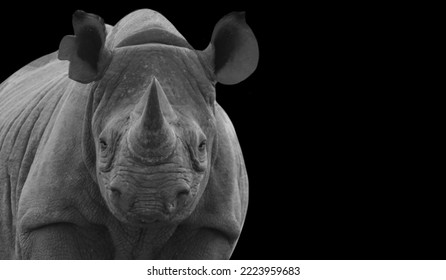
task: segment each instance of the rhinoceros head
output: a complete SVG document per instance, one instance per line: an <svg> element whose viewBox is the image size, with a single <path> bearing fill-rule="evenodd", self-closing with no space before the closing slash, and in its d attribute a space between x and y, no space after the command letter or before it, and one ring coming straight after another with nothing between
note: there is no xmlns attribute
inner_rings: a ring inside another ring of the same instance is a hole
<svg viewBox="0 0 446 280"><path fill-rule="evenodd" d="M257 43L251 30L246 24L242 13L233 13L223 18L215 27L209 47L203 51L195 51L166 19L159 14L149 10L142 10L131 14L122 20L114 27L106 27L100 17L82 12L76 12L73 17L73 24L76 36L65 36L59 47L59 58L70 61L69 78L87 85L90 95L85 117L83 147L85 162L99 186L102 196L113 215L123 222L139 226L147 226L155 223L177 223L191 215L205 189L212 172L212 163L215 159L214 152L218 144L217 125L215 115L215 83L235 84L248 77L256 68L258 57Z"/></svg>

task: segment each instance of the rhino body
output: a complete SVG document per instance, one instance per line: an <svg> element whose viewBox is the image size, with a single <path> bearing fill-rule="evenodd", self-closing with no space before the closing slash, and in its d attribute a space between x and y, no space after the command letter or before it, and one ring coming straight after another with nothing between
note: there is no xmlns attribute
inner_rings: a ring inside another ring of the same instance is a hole
<svg viewBox="0 0 446 280"><path fill-rule="evenodd" d="M105 25L99 17L81 12L74 13L73 24L76 36L65 36L58 51L38 59L19 70L0 85L0 259L226 259L231 256L242 229L248 205L248 179L241 150L232 122L215 100L215 82L231 84L241 81L254 71L256 66L258 50L250 48L248 58L237 54L247 46L242 44L247 36L256 47L255 37L239 15L226 17L217 24L210 47L203 51L195 51L167 20L158 13L150 10L139 10L127 16L114 26ZM240 28L238 35L227 48L226 42ZM253 65L247 71L246 61Z"/></svg>

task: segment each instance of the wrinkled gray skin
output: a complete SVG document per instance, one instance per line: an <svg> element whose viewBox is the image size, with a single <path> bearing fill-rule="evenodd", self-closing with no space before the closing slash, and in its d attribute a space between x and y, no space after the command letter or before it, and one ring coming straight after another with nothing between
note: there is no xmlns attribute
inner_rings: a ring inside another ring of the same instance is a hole
<svg viewBox="0 0 446 280"><path fill-rule="evenodd" d="M216 50L218 43L215 39L205 51L193 50L170 23L157 13L149 10L140 10L129 15L114 27L104 25L100 18L79 12L72 18L76 36L65 37L58 51L28 64L0 85L0 259L226 259L230 257L240 235L245 218L248 200L248 180L241 150L231 121L215 100L215 82L233 84L247 77L255 68L237 74L230 61L217 66ZM80 29L86 26L94 31L87 41L100 42L101 48L83 43ZM81 55L80 48L93 48L92 55ZM232 77L233 73L243 76L239 79Z"/></svg>

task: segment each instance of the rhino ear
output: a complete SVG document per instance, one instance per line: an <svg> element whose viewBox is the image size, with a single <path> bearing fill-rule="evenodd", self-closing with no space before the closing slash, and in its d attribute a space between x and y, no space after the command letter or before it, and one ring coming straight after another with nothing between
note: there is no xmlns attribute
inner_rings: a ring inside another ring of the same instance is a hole
<svg viewBox="0 0 446 280"><path fill-rule="evenodd" d="M69 71L69 77L74 80L81 83L89 83L93 81L99 80L102 76L111 59L111 52L105 48L106 30L103 20L99 16L78 10L73 15L72 22L74 30L75 36L68 35L63 38L59 46L58 58L61 60L70 60Z"/></svg>
<svg viewBox="0 0 446 280"><path fill-rule="evenodd" d="M251 75L255 70L257 66L259 57L259 51L257 41L250 27L246 24L244 12L234 12L225 16L218 22L214 28L210 44L204 52L205 55L213 67L216 80L221 83L229 85L239 83Z"/></svg>

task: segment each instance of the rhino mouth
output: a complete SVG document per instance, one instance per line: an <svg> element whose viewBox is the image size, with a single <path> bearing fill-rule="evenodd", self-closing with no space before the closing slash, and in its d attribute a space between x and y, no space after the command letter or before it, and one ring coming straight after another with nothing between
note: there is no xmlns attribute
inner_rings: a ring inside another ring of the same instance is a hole
<svg viewBox="0 0 446 280"><path fill-rule="evenodd" d="M131 215L126 215L126 222L133 225L143 227L156 224L160 224L164 222L168 222L170 219L169 215L165 215L165 214L160 213L158 214L153 214L149 216L135 215L129 214Z"/></svg>
<svg viewBox="0 0 446 280"><path fill-rule="evenodd" d="M184 218L188 215L190 206L194 196L188 184L177 184L179 185L170 186L163 191L158 191L146 192L143 194L137 192L131 193L118 191L112 187L107 187L107 203L112 214L122 222L133 225L140 226L146 226L154 224L167 223L173 223Z"/></svg>
<svg viewBox="0 0 446 280"><path fill-rule="evenodd" d="M175 213L168 213L161 209L153 210L155 209L148 209L145 211L140 210L136 211L132 210L128 211L125 211L114 205L110 205L110 209L112 213L119 220L124 223L136 226L146 226L154 224L166 223L171 222L175 219Z"/></svg>

